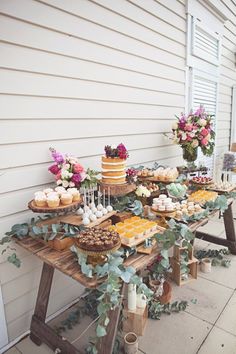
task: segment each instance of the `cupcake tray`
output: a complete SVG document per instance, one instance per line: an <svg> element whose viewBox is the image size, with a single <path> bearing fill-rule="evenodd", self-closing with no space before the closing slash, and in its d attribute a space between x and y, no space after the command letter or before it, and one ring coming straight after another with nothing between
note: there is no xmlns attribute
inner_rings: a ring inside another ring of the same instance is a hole
<svg viewBox="0 0 236 354"><path fill-rule="evenodd" d="M176 211L169 212L156 211L152 209L152 211L163 218L171 218L175 220L180 222L184 222L184 220L185 219L181 218L176 217ZM202 207L201 210L198 212L200 213L204 211L204 210ZM194 214L188 215L186 216L191 216L195 214L197 213L194 213Z"/></svg>
<svg viewBox="0 0 236 354"><path fill-rule="evenodd" d="M55 208L47 207L41 207L37 206L34 200L31 200L28 204L28 208L32 210L33 212L42 213L53 213L68 212L76 210L82 202L81 198L79 201L72 202L71 204L67 205L59 205L59 206Z"/></svg>
<svg viewBox="0 0 236 354"><path fill-rule="evenodd" d="M79 226L83 225L81 216L74 214L60 218L60 222L75 226ZM106 220L117 213L117 211L113 210L95 221L85 226L87 228L91 228L99 225Z"/></svg>
<svg viewBox="0 0 236 354"><path fill-rule="evenodd" d="M145 235L139 238L135 238L130 242L129 243L122 238L124 237L121 237L121 242L122 246L131 247L135 247L141 244L147 239L153 236L157 233L160 233L164 232L165 228L158 225L157 224L157 229L154 231L152 231Z"/></svg>

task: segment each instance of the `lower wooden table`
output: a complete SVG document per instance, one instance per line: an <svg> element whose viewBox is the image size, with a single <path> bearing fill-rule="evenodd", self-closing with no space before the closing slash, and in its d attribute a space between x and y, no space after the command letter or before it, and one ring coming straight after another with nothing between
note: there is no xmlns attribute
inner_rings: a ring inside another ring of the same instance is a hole
<svg viewBox="0 0 236 354"><path fill-rule="evenodd" d="M195 237L202 239L209 242L224 246L228 248L232 254L236 255L236 238L234 222L232 207L233 201L232 199L228 200L228 207L223 214L223 217L226 237L225 239L220 237L202 232L197 230L200 226L202 226L208 222L204 219L198 222L192 224L190 227L195 233ZM216 214L218 212L216 211L215 211L211 213L210 217Z"/></svg>
<svg viewBox="0 0 236 354"><path fill-rule="evenodd" d="M87 288L96 288L99 282L95 277L91 279L82 274L75 255L69 250L61 252L51 249L41 240L37 240L30 237L27 237L21 240L15 240L19 245L28 251L40 258L43 262L43 266L34 313L32 317L30 332L30 338L36 345L40 346L43 342L55 351L62 354L78 354L81 352L73 346L70 342L55 333L51 327L45 323L54 271L54 269L57 269L66 275L74 279ZM110 321L107 330L107 335L101 339L99 350L99 354L112 354L118 323L120 312L120 307L110 312ZM124 264L127 266L133 266L138 271L139 271L149 264L155 258L159 251L155 251L150 255L137 254L128 258Z"/></svg>

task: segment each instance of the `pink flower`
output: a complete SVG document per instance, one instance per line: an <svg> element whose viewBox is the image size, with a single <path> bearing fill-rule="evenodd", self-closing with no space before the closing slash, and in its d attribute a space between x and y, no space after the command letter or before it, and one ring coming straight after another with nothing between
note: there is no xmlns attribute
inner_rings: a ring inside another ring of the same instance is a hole
<svg viewBox="0 0 236 354"><path fill-rule="evenodd" d="M52 174L57 175L60 170L60 168L55 164L53 165L51 165L48 169Z"/></svg>
<svg viewBox="0 0 236 354"><path fill-rule="evenodd" d="M61 171L57 173L55 177L56 180L60 180L61 178Z"/></svg>
<svg viewBox="0 0 236 354"><path fill-rule="evenodd" d="M73 167L73 172L76 173L80 173L84 171L84 170L83 166L77 163L77 165L76 163Z"/></svg>
<svg viewBox="0 0 236 354"><path fill-rule="evenodd" d="M204 137L208 135L209 133L207 129L203 128L201 131L201 135Z"/></svg>
<svg viewBox="0 0 236 354"><path fill-rule="evenodd" d="M189 132L193 130L193 125L188 123L188 124L185 125L185 131L189 131Z"/></svg>
<svg viewBox="0 0 236 354"><path fill-rule="evenodd" d="M187 135L187 139L185 139L189 142L193 141L192 140L192 137L189 135Z"/></svg>
<svg viewBox="0 0 236 354"><path fill-rule="evenodd" d="M206 146L208 144L208 140L205 138L204 138L201 140L201 144L204 146Z"/></svg>

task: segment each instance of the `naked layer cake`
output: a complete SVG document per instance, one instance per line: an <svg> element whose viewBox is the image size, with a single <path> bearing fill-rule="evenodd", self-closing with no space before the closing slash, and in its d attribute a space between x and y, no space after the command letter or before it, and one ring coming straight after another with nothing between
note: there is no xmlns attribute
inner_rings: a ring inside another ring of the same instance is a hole
<svg viewBox="0 0 236 354"><path fill-rule="evenodd" d="M117 147L109 146L105 146L105 156L102 156L102 182L108 184L122 184L126 183L126 174L125 170L126 164L126 160L128 157L128 152L124 145L120 143Z"/></svg>
<svg viewBox="0 0 236 354"><path fill-rule="evenodd" d="M87 251L97 251L99 252L104 251L108 251L112 249L120 244L120 237L118 233L114 231L109 231L101 229L91 228L87 230L82 231L76 240L76 243L78 246L80 248Z"/></svg>

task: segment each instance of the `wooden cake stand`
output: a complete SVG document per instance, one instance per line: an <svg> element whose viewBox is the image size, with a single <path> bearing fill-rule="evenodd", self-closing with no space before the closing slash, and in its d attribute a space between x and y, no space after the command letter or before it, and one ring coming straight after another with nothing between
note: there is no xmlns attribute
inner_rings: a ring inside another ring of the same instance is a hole
<svg viewBox="0 0 236 354"><path fill-rule="evenodd" d="M108 184L101 182L99 182L101 193L105 192L105 193L109 191L110 195L116 197L122 196L130 193L136 190L136 185L134 184L125 183L123 184L117 184L111 185L113 184Z"/></svg>
<svg viewBox="0 0 236 354"><path fill-rule="evenodd" d="M78 251L88 256L88 263L94 266L104 264L107 260L107 255L113 253L121 247L121 242L119 242L116 246L109 250L99 251L88 251L81 248L80 248L75 239L76 248L77 246Z"/></svg>
<svg viewBox="0 0 236 354"><path fill-rule="evenodd" d="M33 212L42 213L53 213L70 212L75 210L79 208L78 207L82 202L82 200L76 201L68 205L59 205L59 206L55 208L45 207L41 207L37 206L34 200L31 200L28 204L28 208L32 210Z"/></svg>

